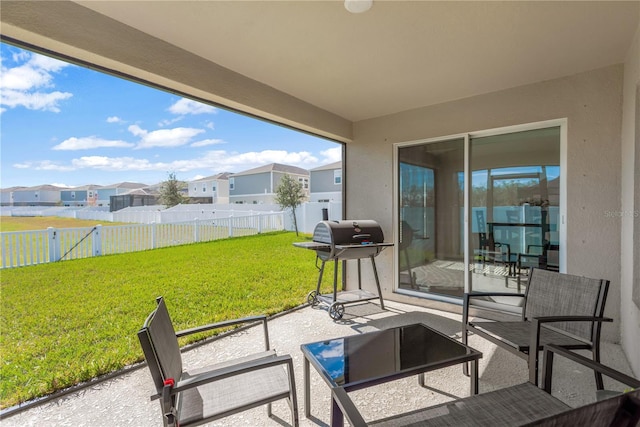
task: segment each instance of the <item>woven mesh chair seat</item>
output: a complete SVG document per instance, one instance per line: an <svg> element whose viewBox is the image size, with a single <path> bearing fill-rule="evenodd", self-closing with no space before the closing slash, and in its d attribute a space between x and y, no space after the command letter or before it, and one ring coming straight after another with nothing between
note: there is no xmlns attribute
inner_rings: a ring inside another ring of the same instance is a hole
<svg viewBox="0 0 640 427"><path fill-rule="evenodd" d="M288 374L282 366L274 366L274 367L253 371L208 383L203 386L181 392L179 398L180 424L187 424L194 421L228 413L235 413L241 408L247 408L253 402L259 402L252 406L259 406L264 403L289 396L289 389ZM259 354L233 360L233 363L223 363L183 373L183 379L228 366L259 359L263 357L275 357L275 352L265 352Z"/></svg>
<svg viewBox="0 0 640 427"><path fill-rule="evenodd" d="M472 326L489 334L518 349L518 351L528 351L530 344L532 323L520 321L508 322L497 322L482 321L478 322L469 322ZM547 326L542 326L540 333L540 351L545 344L556 344L570 349L590 348L590 344L570 336L565 333L557 332Z"/></svg>

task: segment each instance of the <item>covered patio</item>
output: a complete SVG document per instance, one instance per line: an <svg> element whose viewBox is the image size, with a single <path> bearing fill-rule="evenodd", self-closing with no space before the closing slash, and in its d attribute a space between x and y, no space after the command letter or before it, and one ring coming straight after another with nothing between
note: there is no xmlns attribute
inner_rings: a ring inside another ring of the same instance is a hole
<svg viewBox="0 0 640 427"><path fill-rule="evenodd" d="M325 309L307 306L278 316L268 321L271 345L281 354L288 353L293 359L301 426L327 426L330 421L330 390L315 370L311 367L311 417L305 417L304 397L303 356L300 348L301 344L417 323L423 323L459 341L461 332L460 315L394 302L385 303L386 310L381 310L377 303L370 302L359 305L350 305L341 321L335 322L330 319ZM150 396L155 392L148 368L140 365L135 369L106 380L93 383L37 405L2 420L2 426L42 426L46 425L67 426L131 425L140 427L161 425L161 413L158 401L151 401ZM415 376L349 393L366 420L375 420L434 405L469 395L469 378L463 375L460 365L427 373L425 388L420 386ZM469 345L481 352L479 379L480 393L527 382L527 367L525 361L479 337L470 336ZM231 334L185 351L182 356L186 366L203 367L215 362L231 359L261 347L261 327L255 326L247 330ZM574 408L596 400L596 388L592 372L561 358L557 358L554 373L553 395ZM274 418L268 418L264 407L243 412L206 425L231 426L266 426L289 425L290 415L289 407L283 400L274 404ZM603 343L603 363L628 374L633 374L619 344ZM620 384L605 380L605 387L620 390Z"/></svg>
<svg viewBox="0 0 640 427"><path fill-rule="evenodd" d="M389 312L366 311L345 318L342 324L334 324L324 313L308 308L272 320L274 346L293 355L300 370L300 343L349 334L417 318L436 322L437 329L459 335L460 293L472 290L471 273L461 275L456 291L443 296L431 288L412 290L412 274L403 276L400 248L403 216L399 170L404 148L431 148L442 142L459 141L461 165L439 163L440 183L447 182L460 192L439 201L436 220L458 218L460 223L440 231L438 244L446 261L464 262L462 269L439 271L456 278L472 264L472 197L459 183L470 183L472 140L553 128L558 135L558 157L552 165L558 169L558 258L553 267L562 272L611 281L605 315L615 320L603 327L603 363L640 375L640 82L640 1L555 2L487 2L375 1L370 11L351 15L339 1L280 1L122 2L64 1L38 2L8 0L0 2L1 40L207 103L343 143L343 218L376 220L395 247L378 256L378 270ZM156 425L157 405L148 401L147 374L139 370L9 419L5 422L39 425L38 415L62 424L91 424L79 414L110 424L112 418L128 424ZM435 390L416 390L416 380L393 383L394 393L360 392L365 414L384 416L383 411L401 412L414 404L465 395L467 380L454 368L450 373L430 377ZM526 380L524 363L472 337L471 345L481 352L480 391ZM329 391L316 377L313 390L318 420L303 420L309 424L328 422ZM253 419L235 417L239 426L267 421L261 410ZM346 289L357 288L356 270L347 266ZM541 146L530 142L525 159L542 156ZM573 378L559 392L574 400ZM205 346L188 353L188 358L211 352ZM509 166L509 153L490 156ZM489 317L492 313L477 306L472 315ZM364 285L373 287L371 277L364 274ZM435 159L439 153L430 152L425 159ZM304 324L304 334L292 335ZM299 388L303 377L296 371Z"/></svg>

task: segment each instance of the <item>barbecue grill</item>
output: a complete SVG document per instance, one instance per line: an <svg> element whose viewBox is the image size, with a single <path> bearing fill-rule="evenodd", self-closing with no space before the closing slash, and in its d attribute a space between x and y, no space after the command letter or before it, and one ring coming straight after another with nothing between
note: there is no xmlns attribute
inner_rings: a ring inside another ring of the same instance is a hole
<svg viewBox="0 0 640 427"><path fill-rule="evenodd" d="M307 300L313 307L322 303L329 306L329 314L332 319L339 320L343 316L346 304L366 301L379 298L381 308L385 309L375 262L375 258L380 252L394 243L385 243L382 230L376 221L370 220L345 220L341 221L322 221L316 225L311 242L294 243L295 246L316 251L316 267L320 259L319 276L316 290L311 291L307 296ZM337 292L338 261L356 259L358 268L358 290ZM361 265L359 261L364 258L370 258L378 293L377 295L361 289ZM334 270L333 293L326 295L319 294L326 261L334 261Z"/></svg>

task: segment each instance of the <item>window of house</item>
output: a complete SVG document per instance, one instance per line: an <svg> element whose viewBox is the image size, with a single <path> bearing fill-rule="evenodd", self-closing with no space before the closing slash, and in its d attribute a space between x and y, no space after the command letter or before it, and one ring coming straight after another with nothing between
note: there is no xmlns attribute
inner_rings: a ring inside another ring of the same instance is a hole
<svg viewBox="0 0 640 427"><path fill-rule="evenodd" d="M334 183L335 185L339 185L341 184L342 174L342 170L334 170Z"/></svg>
<svg viewBox="0 0 640 427"><path fill-rule="evenodd" d="M202 191L205 192L206 192L206 185L203 185Z"/></svg>
<svg viewBox="0 0 640 427"><path fill-rule="evenodd" d="M229 178L229 188L230 190L234 190L234 178Z"/></svg>

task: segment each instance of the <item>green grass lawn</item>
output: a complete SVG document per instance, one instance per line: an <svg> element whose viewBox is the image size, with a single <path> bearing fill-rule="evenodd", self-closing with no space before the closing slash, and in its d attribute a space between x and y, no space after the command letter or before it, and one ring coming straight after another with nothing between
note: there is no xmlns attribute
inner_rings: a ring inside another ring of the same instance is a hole
<svg viewBox="0 0 640 427"><path fill-rule="evenodd" d="M148 313L154 308L156 296L164 296L177 330L212 322L255 314L273 315L304 303L306 294L316 286L318 274L314 252L294 247L291 243L310 239L290 232L280 232L146 251L1 270L0 327L0 406L5 408L121 368L144 359L136 335ZM324 275L323 293L332 289L332 275Z"/></svg>

